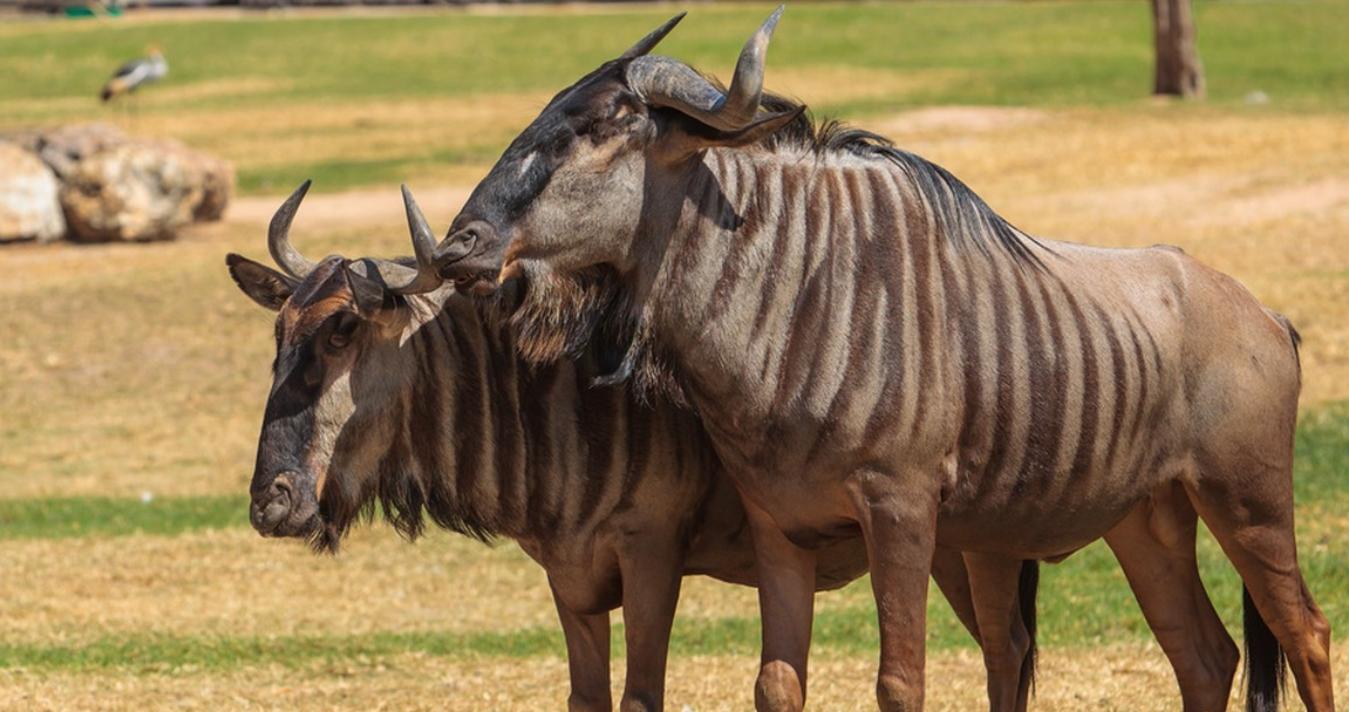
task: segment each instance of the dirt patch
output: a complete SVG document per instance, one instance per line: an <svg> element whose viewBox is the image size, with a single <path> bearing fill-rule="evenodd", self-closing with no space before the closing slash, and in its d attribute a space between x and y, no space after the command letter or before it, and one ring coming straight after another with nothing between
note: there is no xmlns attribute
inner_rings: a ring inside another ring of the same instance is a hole
<svg viewBox="0 0 1349 712"><path fill-rule="evenodd" d="M1254 225L1292 218L1302 215L1323 215L1332 211L1342 211L1349 206L1349 176L1336 176L1298 185L1279 185L1236 192L1223 196L1226 204L1213 211L1193 218L1193 225L1202 226L1218 223L1242 223Z"/></svg>
<svg viewBox="0 0 1349 712"><path fill-rule="evenodd" d="M307 196L295 223L297 232L396 224L405 220L402 198L395 185L388 188L354 190L336 193L315 193ZM467 187L429 187L424 189L413 187L414 195L426 214L433 230L438 234L445 231L472 190ZM229 210L227 218L230 223L238 225L266 225L283 200L281 196L246 196L236 200Z"/></svg>
<svg viewBox="0 0 1349 712"><path fill-rule="evenodd" d="M984 133L1009 130L1045 121L1050 115L1042 110L1020 107L977 107L945 106L927 108L904 112L876 122L873 127L868 121L868 127L884 135L914 134L918 133L957 134Z"/></svg>

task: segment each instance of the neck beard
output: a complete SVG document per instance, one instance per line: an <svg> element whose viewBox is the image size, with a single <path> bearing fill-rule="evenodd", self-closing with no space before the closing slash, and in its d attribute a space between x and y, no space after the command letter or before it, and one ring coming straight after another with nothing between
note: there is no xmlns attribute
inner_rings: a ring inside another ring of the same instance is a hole
<svg viewBox="0 0 1349 712"><path fill-rule="evenodd" d="M651 331L615 271L605 266L565 273L534 263L524 266L523 284L508 293L508 308L513 307L510 322L518 353L529 363L540 364L592 355L603 371L595 380L596 385L616 385L627 382L639 399L646 403L656 400L687 406L685 391L667 356L654 342Z"/></svg>

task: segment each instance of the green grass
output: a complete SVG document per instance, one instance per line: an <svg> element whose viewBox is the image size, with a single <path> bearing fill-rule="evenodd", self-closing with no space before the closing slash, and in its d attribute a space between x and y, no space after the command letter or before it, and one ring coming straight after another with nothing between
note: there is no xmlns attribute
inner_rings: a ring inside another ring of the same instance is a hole
<svg viewBox="0 0 1349 712"><path fill-rule="evenodd" d="M70 23L22 23L0 31L0 101L91 95L116 63L157 41L173 61L172 81L181 86L216 78L284 79L294 85L258 96L271 101L311 98L339 100L356 97L463 96L487 92L559 89L623 48L670 13L669 9L615 9L601 13L477 16L455 13L370 17L254 17L222 21L110 22L72 32ZM1148 6L1129 0L1095 2L919 2L881 5L792 3L774 40L770 67L857 66L917 73L934 70L968 70L971 77L916 96L896 98L895 103L1101 104L1134 101L1149 91L1151 54ZM1200 45L1215 102L1237 101L1251 89L1263 89L1276 100L1300 106L1344 108L1349 101L1349 79L1340 52L1349 40L1349 4L1338 2L1200 2L1197 9ZM683 25L662 44L662 51L707 68L725 69L770 5L695 7ZM235 99L217 96L209 101L228 106Z"/></svg>
<svg viewBox="0 0 1349 712"><path fill-rule="evenodd" d="M338 108L407 99L490 100L490 94L558 91L622 49L670 13L668 8L607 8L601 12L570 14L525 13L482 16L453 12L359 17L258 15L208 21L17 22L0 28L0 128L118 116L92 99L111 69L152 42L162 45L173 66L164 90L147 90L145 115L165 117L214 109L249 110L250 119L232 130L259 135L289 132L286 115L296 101ZM768 82L773 87L773 69L860 67L914 80L913 87L880 97L819 104L817 97L800 96L820 112L854 117L931 104L1066 106L1134 106L1147 99L1151 78L1151 36L1147 5L1137 0L1105 0L1098 2L915 2L892 5L792 3L773 43ZM1349 2L1200 2L1197 20L1212 106L1248 111L1342 111L1349 107L1349 75L1341 50L1349 44ZM481 165L499 153L511 131L458 127L473 134L469 147L450 150L416 141L378 157L320 157L276 165L255 155L237 156L242 190L272 192L310 176L324 189L393 182L424 171L427 163ZM769 9L766 5L697 6L661 50L726 77L742 42ZM1257 89L1271 96L1270 107L1241 107L1242 98ZM428 112L425 123L454 133L457 127ZM334 129L341 136L357 136L368 127L358 123ZM208 87L212 91L172 94L166 90Z"/></svg>
<svg viewBox="0 0 1349 712"><path fill-rule="evenodd" d="M138 499L99 497L58 498L29 500L0 500L0 539L55 539L90 536L115 536L141 533L170 536L189 531L248 525L248 506L246 496L204 496L200 497L155 498L146 503Z"/></svg>

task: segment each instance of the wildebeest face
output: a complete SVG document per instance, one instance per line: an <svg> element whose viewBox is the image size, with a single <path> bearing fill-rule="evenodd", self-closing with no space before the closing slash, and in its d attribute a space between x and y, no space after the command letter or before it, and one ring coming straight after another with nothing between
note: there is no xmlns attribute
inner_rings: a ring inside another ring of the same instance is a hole
<svg viewBox="0 0 1349 712"><path fill-rule="evenodd" d="M624 62L611 61L558 95L512 143L470 197L437 252L443 275L454 278L461 289L475 287L479 292L496 282L508 245L536 256L551 255L594 264L635 230L641 203L644 149L658 133L652 114L623 80ZM582 247L590 254L568 254Z"/></svg>
<svg viewBox="0 0 1349 712"><path fill-rule="evenodd" d="M309 537L321 549L332 550L373 491L376 466L394 436L388 419L380 417L398 395L403 380L411 371L399 346L412 318L404 296L433 290L442 284L430 260L435 244L425 220L405 186L403 193L416 257L414 264L367 259L352 261L335 256L312 264L291 247L288 237L289 226L307 190L307 181L277 211L268 230L268 249L284 273L234 254L227 256L229 272L242 291L260 305L277 312L273 381L265 411L251 491L250 519L263 535Z"/></svg>
<svg viewBox="0 0 1349 712"><path fill-rule="evenodd" d="M709 147L747 145L782 126L798 113L759 114L763 56L780 8L747 43L730 89L724 92L689 67L670 58L647 55L682 16L664 24L618 58L606 63L559 94L515 140L470 197L434 256L439 273L465 288L482 291L520 272L569 272L606 264L624 273L632 262L634 242L665 186L677 185L680 171L691 170L693 158Z"/></svg>
<svg viewBox="0 0 1349 712"><path fill-rule="evenodd" d="M276 309L276 356L273 366L273 382L264 413L254 474L252 479L250 516L253 526L265 536L313 537L321 533L324 523L320 502L360 500L369 483L382 439L374 418L397 390L389 381L397 350L400 310L394 303L373 313L361 304L347 260L328 257L300 282L237 255L229 256L229 270L241 289L258 303Z"/></svg>

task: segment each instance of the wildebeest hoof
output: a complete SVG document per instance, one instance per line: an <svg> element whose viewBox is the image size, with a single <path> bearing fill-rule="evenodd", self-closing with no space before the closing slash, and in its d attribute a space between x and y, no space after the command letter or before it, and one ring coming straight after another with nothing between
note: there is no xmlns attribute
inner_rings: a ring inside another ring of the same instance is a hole
<svg viewBox="0 0 1349 712"><path fill-rule="evenodd" d="M804 708L804 691L795 670L785 661L772 661L762 666L756 683L755 694L756 711L761 712L798 712Z"/></svg>

